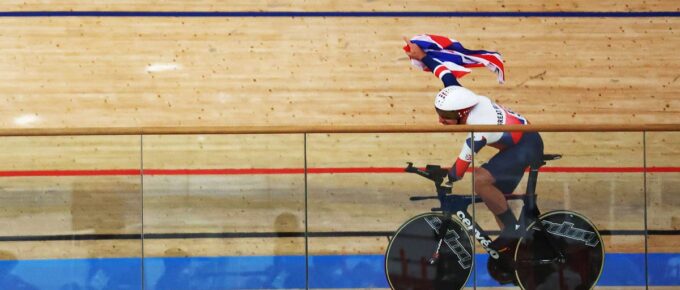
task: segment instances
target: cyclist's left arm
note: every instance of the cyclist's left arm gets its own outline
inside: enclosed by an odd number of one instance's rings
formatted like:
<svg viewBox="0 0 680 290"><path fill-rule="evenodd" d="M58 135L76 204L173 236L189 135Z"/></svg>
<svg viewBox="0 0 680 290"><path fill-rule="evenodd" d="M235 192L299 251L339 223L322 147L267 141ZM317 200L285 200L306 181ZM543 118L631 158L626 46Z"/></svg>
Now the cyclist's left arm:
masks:
<svg viewBox="0 0 680 290"><path fill-rule="evenodd" d="M461 86L457 79L454 75L442 62L438 60L433 58L425 53L417 44L411 42L407 38L403 38L409 49L405 52L409 57L420 61L428 67L433 73L438 78L443 82L445 87L454 86Z"/></svg>
<svg viewBox="0 0 680 290"><path fill-rule="evenodd" d="M433 72L433 74L437 77L443 82L445 87L454 86L461 86L457 79L449 69L442 63L439 60L435 59L428 55L427 55L420 60Z"/></svg>
<svg viewBox="0 0 680 290"><path fill-rule="evenodd" d="M463 47L461 43L457 42L453 42L452 45L453 45L453 49L456 51L466 55L485 54L489 53L488 51L482 50L470 50Z"/></svg>
<svg viewBox="0 0 680 290"><path fill-rule="evenodd" d="M457 159L449 172L449 181L454 182L462 179L464 175L472 161L473 155L473 147L475 154L481 150L487 143L487 137L482 134L478 133L474 135L474 141L471 133L467 138L459 155Z"/></svg>

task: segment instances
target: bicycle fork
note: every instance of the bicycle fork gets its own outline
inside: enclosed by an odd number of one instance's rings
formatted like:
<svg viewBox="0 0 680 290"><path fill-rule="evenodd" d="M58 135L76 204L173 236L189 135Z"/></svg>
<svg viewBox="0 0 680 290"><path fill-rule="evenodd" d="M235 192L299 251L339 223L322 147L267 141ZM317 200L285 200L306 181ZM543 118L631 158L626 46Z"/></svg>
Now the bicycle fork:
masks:
<svg viewBox="0 0 680 290"><path fill-rule="evenodd" d="M437 261L439 258L439 252L441 248L444 238L440 238L438 245L435 251L431 257L428 261L430 265L434 265Z"/></svg>
<svg viewBox="0 0 680 290"><path fill-rule="evenodd" d="M454 230L449 228L449 226L452 221L449 217L443 221L438 218L426 220L432 229L434 229L439 239L436 249L428 261L429 264L433 265L439 260L441 248L445 244L450 251L458 257L458 262L463 269L471 268L472 264L473 256L460 241L461 236Z"/></svg>

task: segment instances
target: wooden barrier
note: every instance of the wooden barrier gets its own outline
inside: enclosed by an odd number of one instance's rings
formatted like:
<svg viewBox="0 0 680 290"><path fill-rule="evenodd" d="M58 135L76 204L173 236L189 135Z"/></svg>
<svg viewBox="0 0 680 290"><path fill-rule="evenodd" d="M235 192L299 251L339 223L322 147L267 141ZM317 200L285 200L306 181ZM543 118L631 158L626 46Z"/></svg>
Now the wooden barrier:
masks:
<svg viewBox="0 0 680 290"><path fill-rule="evenodd" d="M680 131L680 124L612 124L572 125L551 124L547 125L506 125L502 126L490 125L457 125L453 126L433 125L387 125L371 126L361 125L313 126L233 126L211 127L130 127L122 128L118 127L104 128L34 128L0 129L0 136L86 136L137 135L197 135L242 134L312 134L335 133L420 133L473 132L506 132L510 131L533 132L607 132Z"/></svg>
<svg viewBox="0 0 680 290"><path fill-rule="evenodd" d="M337 0L297 0L287 1L265 0L252 1L246 0L221 1L207 0L188 1L184 0L149 0L139 1L127 0L123 1L107 0L101 0L75 4L66 0L55 0L48 3L36 1L7 0L0 5L0 10L5 11L90 11L94 10L115 11L263 11L394 11L619 11L623 12L636 11L679 11L679 5L673 1L653 0L639 0L622 2L612 0L594 1L578 0L556 1L543 1L539 2L526 0L522 1L502 2L490 0L435 1L419 0L397 2L384 0L373 1L351 0L347 1Z"/></svg>

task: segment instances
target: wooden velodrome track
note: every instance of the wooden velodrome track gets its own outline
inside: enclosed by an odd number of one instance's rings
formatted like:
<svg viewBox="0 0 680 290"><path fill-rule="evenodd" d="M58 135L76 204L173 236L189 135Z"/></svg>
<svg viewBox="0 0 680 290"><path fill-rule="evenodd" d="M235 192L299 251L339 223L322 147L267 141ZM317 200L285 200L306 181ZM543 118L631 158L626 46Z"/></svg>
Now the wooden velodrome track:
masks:
<svg viewBox="0 0 680 290"><path fill-rule="evenodd" d="M522 113L535 124L680 124L680 56L676 52L680 18L672 17L228 17L2 17L0 21L0 127L5 128L140 127L316 125L419 125L435 123L431 97L442 85L434 76L411 69L401 49L401 36L428 33L452 36L470 48L498 50L506 60L507 83L499 86L490 72L480 69L461 80L464 85ZM229 233L302 232L305 228L305 177L300 170L305 164L303 135L282 135L120 136L62 137L4 137L0 154L1 191L0 224L3 237L102 235ZM680 161L680 132L651 132L646 134L609 132L605 133L545 133L546 153L563 153L565 158L547 165L563 169L542 173L539 179L540 204L545 210L567 208L587 214L601 230L638 231L645 228L644 207L646 195L649 230L680 231L679 171L642 173L643 165L676 169ZM331 169L308 175L308 230L315 233L394 231L406 218L429 209L433 204L412 204L406 199L412 193L427 193L431 186L420 178L390 171L408 162L449 165L458 153L465 134L312 134L307 140L307 167ZM67 1L35 2L10 0L0 3L0 11L347 11L447 11L572 11L646 12L680 11L680 5L672 1L582 1L550 2L520 1L499 6L498 1L456 1L448 7L430 0L395 4L382 1L214 1L122 1L94 1L74 6ZM297 236L261 238L157 238L145 240L123 239L1 242L0 247L19 259L108 257L163 256L199 256L305 254L305 239ZM310 254L383 253L388 239L382 236L319 237L309 237ZM637 253L646 251L643 235L606 235L607 251ZM650 235L649 252L678 252L680 246L676 235ZM484 227L494 228L484 205L476 207L477 217ZM477 163L487 160L495 150L488 147L477 156ZM460 192L471 192L470 175L459 186ZM339 173L346 168L364 169L358 173Z"/></svg>

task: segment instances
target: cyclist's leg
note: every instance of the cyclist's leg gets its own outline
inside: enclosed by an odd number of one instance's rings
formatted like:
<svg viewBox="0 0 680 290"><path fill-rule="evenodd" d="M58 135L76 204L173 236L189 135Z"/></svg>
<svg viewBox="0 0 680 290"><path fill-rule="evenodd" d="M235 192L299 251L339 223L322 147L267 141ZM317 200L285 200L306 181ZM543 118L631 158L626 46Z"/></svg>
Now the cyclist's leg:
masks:
<svg viewBox="0 0 680 290"><path fill-rule="evenodd" d="M484 177L485 171L493 178L488 178L482 178L479 184L475 182L476 191L484 200L487 205L497 217L504 225L501 226L502 231L500 236L492 243L492 247L499 251L507 250L513 247L514 241L521 236L521 232L515 227L517 221L514 215L508 207L507 202L501 193L510 194L515 190L523 176L525 169L531 164L541 159L543 152L543 145L539 133L525 133L521 141L516 145L501 151L489 160L489 162L482 165L479 172ZM488 199L490 202L485 199L484 195L492 195L496 195ZM489 190L490 186L496 187L496 191ZM491 179L494 184L488 184ZM497 205L502 202L501 206Z"/></svg>
<svg viewBox="0 0 680 290"><path fill-rule="evenodd" d="M501 235L490 244L490 247L496 250L499 255L499 259L494 259L490 257L487 263L487 269L492 278L502 285L512 283L516 285L513 258L513 251L520 235L519 231L514 231L517 221L513 213L509 208L507 201L503 196L503 192L495 185L498 183L490 171L484 168L479 168L475 173L475 191L482 196L486 195L487 199L483 197L484 202L494 214L501 230ZM501 186L506 189L511 186L513 191L515 186L510 185ZM483 176L482 182L478 182L479 176ZM486 180L483 178L491 178ZM489 197L492 193L494 195Z"/></svg>
<svg viewBox="0 0 680 290"><path fill-rule="evenodd" d="M524 173L524 168L520 162L517 162L516 148L512 148L501 151L480 167L475 170L475 191L483 200L488 208L496 217L500 228L503 229L507 226L514 226L517 222L510 210L507 202L503 195L512 193L519 183Z"/></svg>
<svg viewBox="0 0 680 290"><path fill-rule="evenodd" d="M513 224L517 222L512 220L514 216L509 217L507 216L509 208L508 204L501 191L495 184L496 180L491 172L487 169L483 167L475 169L475 191L482 199L490 211L496 216L496 220L501 230L503 229L506 224Z"/></svg>
<svg viewBox="0 0 680 290"><path fill-rule="evenodd" d="M481 196L487 206L495 215L500 228L502 229L501 234L489 246L499 253L499 260L489 258L487 266L492 277L497 281L502 284L513 282L514 275L513 264L513 251L517 242L521 236L521 232L516 230L515 226L517 221L514 215L508 206L507 201L503 196L503 193L511 193L517 185L523 174L523 168L516 165L512 155L516 150L510 149L500 152L475 172L481 176L481 181L478 175L475 175L475 192Z"/></svg>
<svg viewBox="0 0 680 290"><path fill-rule="evenodd" d="M503 196L503 193L510 194L515 190L523 176L525 169L531 164L540 160L543 154L543 144L539 133L526 132L519 143L504 150L500 151L487 162L475 171L475 191L484 201L487 206L497 217L497 223L500 219L499 225L502 230L506 223L516 223L516 220L509 210L507 202Z"/></svg>
<svg viewBox="0 0 680 290"><path fill-rule="evenodd" d="M490 274L495 280L502 284L515 283L513 255L515 246L522 233L515 228L517 221L514 215L508 207L507 200L503 197L503 193L513 193L523 176L526 167L542 155L542 143L539 136L526 136L516 145L501 151L475 171L475 192L481 196L487 206L495 215L502 234L489 245L499 253L500 259L489 259L487 266Z"/></svg>

